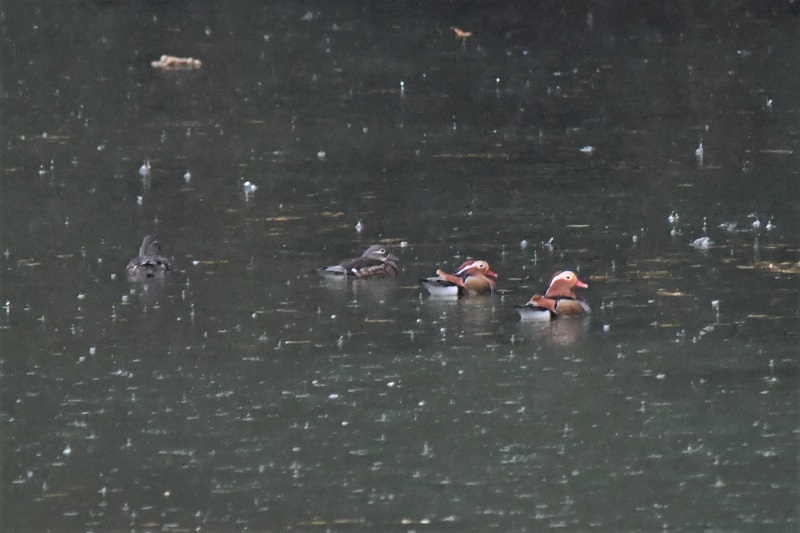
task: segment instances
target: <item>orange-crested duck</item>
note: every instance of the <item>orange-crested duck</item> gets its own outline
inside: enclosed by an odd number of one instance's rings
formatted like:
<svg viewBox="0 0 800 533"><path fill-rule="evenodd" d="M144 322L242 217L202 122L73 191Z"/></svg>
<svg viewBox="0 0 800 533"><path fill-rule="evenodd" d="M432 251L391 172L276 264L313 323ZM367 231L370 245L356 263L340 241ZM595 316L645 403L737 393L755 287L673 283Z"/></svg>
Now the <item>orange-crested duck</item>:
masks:
<svg viewBox="0 0 800 533"><path fill-rule="evenodd" d="M560 316L584 316L590 313L590 306L574 293L574 287L588 288L587 284L578 279L576 274L570 271L559 271L554 274L544 296L538 294L533 296L525 305L514 306L522 320L552 320Z"/></svg>
<svg viewBox="0 0 800 533"><path fill-rule="evenodd" d="M482 260L468 260L461 265L454 274L448 274L440 269L436 270L437 276L420 279L419 281L432 296L460 296L466 294L489 294L495 291L497 274L491 270L488 263Z"/></svg>
<svg viewBox="0 0 800 533"><path fill-rule="evenodd" d="M141 245L138 256L130 261L126 267L126 274L129 281L135 282L139 282L154 278L162 280L170 269L170 264L168 260L161 256L160 243L157 236L153 234L145 236Z"/></svg>
<svg viewBox="0 0 800 533"><path fill-rule="evenodd" d="M361 279L395 277L398 271L398 258L387 251L386 247L379 244L375 244L366 249L360 257L352 259L345 260L338 264L324 267L316 270L319 273L326 276L343 276L347 278L354 278Z"/></svg>

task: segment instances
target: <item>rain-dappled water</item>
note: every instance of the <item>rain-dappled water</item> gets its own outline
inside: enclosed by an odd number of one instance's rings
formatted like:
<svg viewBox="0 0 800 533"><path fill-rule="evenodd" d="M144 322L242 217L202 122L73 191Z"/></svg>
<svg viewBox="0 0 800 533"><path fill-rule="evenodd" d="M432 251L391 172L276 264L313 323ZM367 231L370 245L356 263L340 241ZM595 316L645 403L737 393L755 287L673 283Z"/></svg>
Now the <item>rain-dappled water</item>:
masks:
<svg viewBox="0 0 800 533"><path fill-rule="evenodd" d="M632 5L605 8L598 2L348 4L225 2L5 2L0 2L2 98L0 350L0 528L38 530L441 529L795 529L798 516L798 170L799 9L794 2L684 2L652 12ZM524 303L561 269L574 269L585 282L591 318L521 323L512 306ZM497 294L485 298L439 299L427 297L416 282L442 268L450 272L469 257L487 260L499 275ZM401 258L398 278L349 282L322 278L312 270L358 254L377 241ZM157 233L172 270L163 282L130 284L124 270L147 233ZM149 66L163 53L201 59L202 68L166 72Z"/></svg>

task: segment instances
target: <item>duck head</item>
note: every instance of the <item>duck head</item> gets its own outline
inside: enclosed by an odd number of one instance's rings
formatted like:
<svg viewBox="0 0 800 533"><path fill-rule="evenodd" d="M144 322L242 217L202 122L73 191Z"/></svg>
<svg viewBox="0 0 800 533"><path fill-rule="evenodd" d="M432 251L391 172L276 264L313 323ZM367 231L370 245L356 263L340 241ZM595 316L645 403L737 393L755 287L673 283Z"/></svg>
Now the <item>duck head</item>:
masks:
<svg viewBox="0 0 800 533"><path fill-rule="evenodd" d="M493 278L498 278L497 274L491 270L489 265L486 261L480 260L469 260L462 264L455 273L456 276L462 276L481 275Z"/></svg>
<svg viewBox="0 0 800 533"><path fill-rule="evenodd" d="M383 262L390 261L399 261L399 258L388 252L385 246L379 244L375 244L370 246L363 252L361 257L365 259L369 259L378 260Z"/></svg>
<svg viewBox="0 0 800 533"><path fill-rule="evenodd" d="M562 272L556 272L552 278L545 295L547 298L560 297L577 298L573 289L574 287L583 288L588 288L588 284L581 281L573 271L564 271Z"/></svg>
<svg viewBox="0 0 800 533"><path fill-rule="evenodd" d="M160 244L158 237L154 234L147 234L144 238L139 250L139 256L145 257L150 256L156 256L161 253Z"/></svg>

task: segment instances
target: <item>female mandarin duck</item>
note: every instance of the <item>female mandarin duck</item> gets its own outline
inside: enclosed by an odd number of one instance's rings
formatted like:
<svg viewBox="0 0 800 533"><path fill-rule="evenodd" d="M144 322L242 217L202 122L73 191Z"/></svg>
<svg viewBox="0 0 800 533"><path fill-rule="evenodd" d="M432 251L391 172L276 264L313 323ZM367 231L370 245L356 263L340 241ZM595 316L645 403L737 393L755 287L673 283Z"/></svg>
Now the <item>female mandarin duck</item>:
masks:
<svg viewBox="0 0 800 533"><path fill-rule="evenodd" d="M160 243L157 236L152 233L144 237L138 256L130 261L126 267L126 274L129 281L135 282L139 282L154 278L163 279L170 268L170 264L168 260L160 255Z"/></svg>
<svg viewBox="0 0 800 533"><path fill-rule="evenodd" d="M360 279L394 277L398 273L397 257L389 253L383 245L375 244L366 249L360 257L343 261L337 265L327 266L316 270L322 275L341 276L348 278L356 278Z"/></svg>
<svg viewBox="0 0 800 533"><path fill-rule="evenodd" d="M445 273L440 269L436 270L437 276L420 279L420 282L432 296L460 296L464 294L489 294L495 291L497 274L490 270L489 264L482 260L468 260L461 265L454 274Z"/></svg>
<svg viewBox="0 0 800 533"><path fill-rule="evenodd" d="M587 284L578 279L575 273L569 271L559 272L554 273L544 297L538 294L533 296L525 305L515 306L522 320L552 320L560 316L584 316L590 313L590 307L583 300L578 298L573 289L575 287L588 288Z"/></svg>

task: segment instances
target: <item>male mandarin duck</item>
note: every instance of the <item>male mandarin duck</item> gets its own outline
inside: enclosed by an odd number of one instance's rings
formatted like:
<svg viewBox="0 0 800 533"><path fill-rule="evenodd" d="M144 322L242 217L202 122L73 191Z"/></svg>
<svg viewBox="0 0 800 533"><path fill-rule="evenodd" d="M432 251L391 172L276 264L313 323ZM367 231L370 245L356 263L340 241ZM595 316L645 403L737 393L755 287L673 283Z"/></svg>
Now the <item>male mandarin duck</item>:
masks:
<svg viewBox="0 0 800 533"><path fill-rule="evenodd" d="M497 274L490 270L489 264L482 260L468 260L461 265L454 274L448 274L440 269L436 270L437 276L418 280L432 296L460 296L464 294L489 294L495 291Z"/></svg>
<svg viewBox="0 0 800 533"><path fill-rule="evenodd" d="M136 282L144 281L151 278L163 279L170 268L170 264L168 260L160 255L160 243L157 236L152 233L144 237L138 256L130 261L126 267L126 274L129 281Z"/></svg>
<svg viewBox="0 0 800 533"><path fill-rule="evenodd" d="M572 271L559 271L554 274L544 296L538 294L533 296L526 304L515 307L522 320L552 320L560 316L584 316L590 313L590 306L574 293L574 287L588 288L588 285L583 282Z"/></svg>
<svg viewBox="0 0 800 533"><path fill-rule="evenodd" d="M396 276L398 269L397 263L399 259L387 251L386 246L375 244L366 249L360 257L343 261L337 265L327 266L316 270L318 273L328 276L344 276L348 278L355 278L362 279L392 277Z"/></svg>

